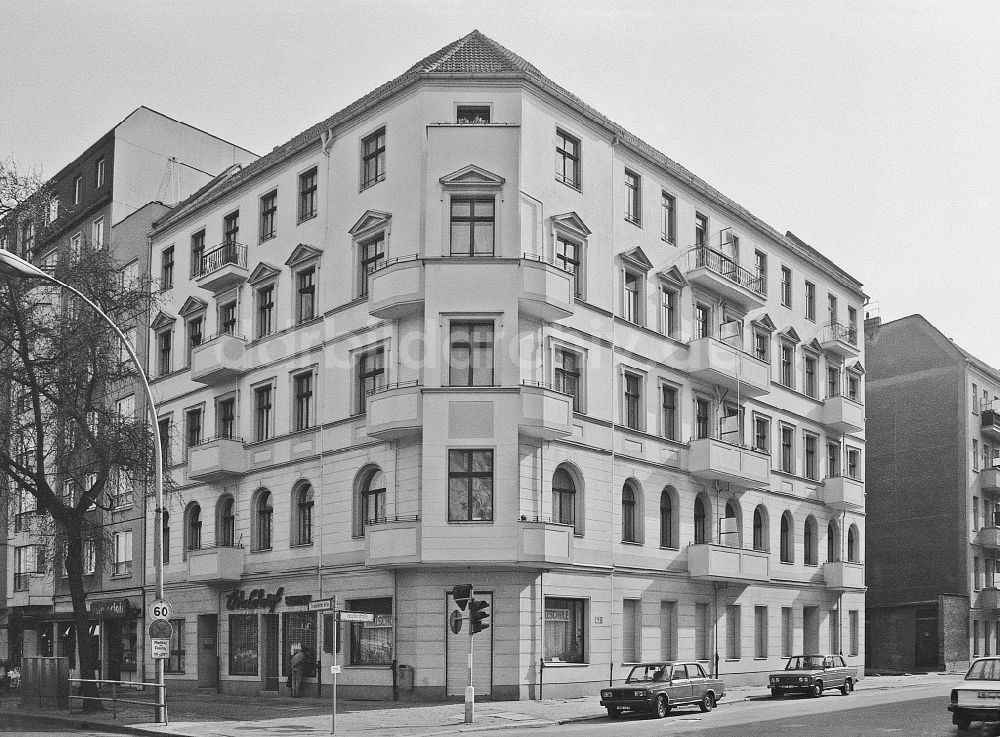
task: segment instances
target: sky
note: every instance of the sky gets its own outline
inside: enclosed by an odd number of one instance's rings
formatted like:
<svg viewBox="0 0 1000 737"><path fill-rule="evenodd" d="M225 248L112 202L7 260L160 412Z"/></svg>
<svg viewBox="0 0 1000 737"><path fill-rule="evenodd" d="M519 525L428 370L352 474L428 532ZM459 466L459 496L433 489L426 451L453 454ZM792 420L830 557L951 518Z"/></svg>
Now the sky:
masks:
<svg viewBox="0 0 1000 737"><path fill-rule="evenodd" d="M4 47L0 52L0 155L51 176L141 104L263 154L476 28L526 59L549 77L782 232L790 230L859 279L883 322L918 312L983 361L1000 368L1000 332L992 322L1000 286L1000 4L997 0L893 1L733 0L729 1L467 0L193 1L3 0Z"/></svg>

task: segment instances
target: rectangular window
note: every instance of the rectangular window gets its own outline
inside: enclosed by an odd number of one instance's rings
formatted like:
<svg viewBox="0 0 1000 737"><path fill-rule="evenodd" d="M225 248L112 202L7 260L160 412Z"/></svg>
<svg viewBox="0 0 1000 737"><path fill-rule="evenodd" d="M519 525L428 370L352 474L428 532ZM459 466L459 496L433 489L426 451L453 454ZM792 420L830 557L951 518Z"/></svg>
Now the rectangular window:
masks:
<svg viewBox="0 0 1000 737"><path fill-rule="evenodd" d="M95 539L87 539L83 541L82 551L83 559L83 573L86 575L93 575L96 571L96 557L97 545ZM165 562L169 562L169 558L166 555L166 550L164 550Z"/></svg>
<svg viewBox="0 0 1000 737"><path fill-rule="evenodd" d="M238 210L224 217L223 230L224 240L224 244L229 245L234 245L238 242L239 228L239 212Z"/></svg>
<svg viewBox="0 0 1000 737"><path fill-rule="evenodd" d="M830 325L838 324L838 301L836 296L828 293L828 321Z"/></svg>
<svg viewBox="0 0 1000 737"><path fill-rule="evenodd" d="M185 356L185 365L190 366L193 349L202 344L204 337L204 318L201 314L190 318L185 322L186 334L186 344L187 348Z"/></svg>
<svg viewBox="0 0 1000 737"><path fill-rule="evenodd" d="M456 105L456 123L461 124L487 124L491 122L491 107L488 105Z"/></svg>
<svg viewBox="0 0 1000 737"><path fill-rule="evenodd" d="M973 470L977 471L980 470L979 463L979 444L977 439L972 439L972 464Z"/></svg>
<svg viewBox="0 0 1000 737"><path fill-rule="evenodd" d="M768 657L768 606L755 606L755 658L762 659Z"/></svg>
<svg viewBox="0 0 1000 737"><path fill-rule="evenodd" d="M315 424L313 407L314 387L314 376L311 370L294 376L293 381L294 406L293 415L293 426L296 431L307 429Z"/></svg>
<svg viewBox="0 0 1000 737"><path fill-rule="evenodd" d="M366 297L368 293L369 281L372 275L385 260L385 237L384 232L375 237L359 244L359 297Z"/></svg>
<svg viewBox="0 0 1000 737"><path fill-rule="evenodd" d="M828 443L827 466L827 475L832 478L841 476L840 451L840 445L835 442Z"/></svg>
<svg viewBox="0 0 1000 737"><path fill-rule="evenodd" d="M841 375L839 367L834 366L830 368L828 365L827 372L827 398L833 398L841 395Z"/></svg>
<svg viewBox="0 0 1000 737"><path fill-rule="evenodd" d="M133 552L132 551L133 535L131 530L114 533L114 552L113 575L118 576L123 576L130 575L132 571Z"/></svg>
<svg viewBox="0 0 1000 737"><path fill-rule="evenodd" d="M317 623L317 614L313 612L301 611L289 611L281 614L281 620L283 635L283 642L287 644L283 650L282 673L288 676L290 671L291 648L297 644L306 657L303 667L303 676L307 678L315 677L316 673L315 662L318 658Z"/></svg>
<svg viewBox="0 0 1000 737"><path fill-rule="evenodd" d="M780 364L779 383L788 388L794 389L794 347L789 343L782 342L780 349Z"/></svg>
<svg viewBox="0 0 1000 737"><path fill-rule="evenodd" d="M194 447L198 445L202 442L202 418L203 412L201 408L188 410L185 414L186 424L186 439L188 448Z"/></svg>
<svg viewBox="0 0 1000 737"><path fill-rule="evenodd" d="M227 335L235 335L238 322L237 315L237 304L235 300L224 303L219 306L219 313L218 317L219 323L220 333Z"/></svg>
<svg viewBox="0 0 1000 737"><path fill-rule="evenodd" d="M727 605L726 610L726 636L727 640L726 659L739 659L741 656L741 605Z"/></svg>
<svg viewBox="0 0 1000 737"><path fill-rule="evenodd" d="M675 220L676 202L674 197L665 191L661 191L661 238L671 244L675 244Z"/></svg>
<svg viewBox="0 0 1000 737"><path fill-rule="evenodd" d="M452 198L450 220L450 255L455 256L494 256L494 235L495 200L491 197L487 198Z"/></svg>
<svg viewBox="0 0 1000 737"><path fill-rule="evenodd" d="M767 291L767 255L760 251L755 251L755 276L759 283L761 293L766 295Z"/></svg>
<svg viewBox="0 0 1000 737"><path fill-rule="evenodd" d="M105 222L103 217L93 220L92 229L92 243L94 248L99 249L103 248L105 244L105 230L104 226Z"/></svg>
<svg viewBox="0 0 1000 737"><path fill-rule="evenodd" d="M858 335L858 317L856 308L848 306L848 342L853 345L857 345Z"/></svg>
<svg viewBox="0 0 1000 737"><path fill-rule="evenodd" d="M792 306L792 275L791 271L788 267L782 266L781 269L781 286L780 290L781 298L781 303L783 306L790 307Z"/></svg>
<svg viewBox="0 0 1000 737"><path fill-rule="evenodd" d="M580 148L580 140L557 128L556 135L556 180L575 188L579 189L581 185Z"/></svg>
<svg viewBox="0 0 1000 737"><path fill-rule="evenodd" d="M70 239L70 255L73 260L77 260L80 258L82 251L83 238L82 233L75 233Z"/></svg>
<svg viewBox="0 0 1000 737"><path fill-rule="evenodd" d="M709 605L705 603L695 603L695 658L698 660L707 660L711 651L711 637L712 629L709 611Z"/></svg>
<svg viewBox="0 0 1000 737"><path fill-rule="evenodd" d="M623 296L623 318L628 321L634 324L641 324L641 317L640 280L642 276L636 273L626 271L624 275Z"/></svg>
<svg viewBox="0 0 1000 737"><path fill-rule="evenodd" d="M586 662L585 619L586 600L546 597L544 601L544 660L548 662L558 662L581 663Z"/></svg>
<svg viewBox="0 0 1000 737"><path fill-rule="evenodd" d="M860 638L859 625L859 610L849 610L849 647L848 656L855 656L859 655Z"/></svg>
<svg viewBox="0 0 1000 737"><path fill-rule="evenodd" d="M374 613L374 620L366 623L353 623L349 625L350 656L350 665L392 665L394 656L393 649L393 617L391 596L379 598L351 600L347 602L347 610Z"/></svg>
<svg viewBox="0 0 1000 737"><path fill-rule="evenodd" d="M99 188L104 185L106 178L106 162L104 157L97 160L95 170L95 188Z"/></svg>
<svg viewBox="0 0 1000 737"><path fill-rule="evenodd" d="M972 385L972 414L978 414L979 409L978 387L974 382Z"/></svg>
<svg viewBox="0 0 1000 737"><path fill-rule="evenodd" d="M709 400L699 397L695 400L695 416L696 422L695 427L696 435L696 439L708 438L710 430L710 412L711 404Z"/></svg>
<svg viewBox="0 0 1000 737"><path fill-rule="evenodd" d="M581 372L580 368L581 360L579 355L571 351L560 349L555 351L555 369L554 373L556 390L573 396L573 412L582 412Z"/></svg>
<svg viewBox="0 0 1000 737"><path fill-rule="evenodd" d="M174 256L174 247L171 246L164 249L161 254L161 289L165 291L173 288Z"/></svg>
<svg viewBox="0 0 1000 737"><path fill-rule="evenodd" d="M28 220L21 224L21 243L23 251L27 256L31 256L35 245L35 240L34 221Z"/></svg>
<svg viewBox="0 0 1000 737"><path fill-rule="evenodd" d="M793 609L790 607L781 607L781 657L791 657L793 648Z"/></svg>
<svg viewBox="0 0 1000 737"><path fill-rule="evenodd" d="M299 175L298 202L298 221L301 222L317 216L317 168L313 168Z"/></svg>
<svg viewBox="0 0 1000 737"><path fill-rule="evenodd" d="M641 650L639 640L641 629L640 619L641 613L641 601L633 599L624 599L622 603L622 662L627 663L639 663Z"/></svg>
<svg viewBox="0 0 1000 737"><path fill-rule="evenodd" d="M641 176L627 169L625 171L625 220L641 226Z"/></svg>
<svg viewBox="0 0 1000 737"><path fill-rule="evenodd" d="M795 473L794 444L794 428L782 424L780 433L781 441L780 470L789 473Z"/></svg>
<svg viewBox="0 0 1000 737"><path fill-rule="evenodd" d="M625 372L624 377L623 419L626 426L635 430L640 430L641 414L641 376Z"/></svg>
<svg viewBox="0 0 1000 737"><path fill-rule="evenodd" d="M770 453L770 419L766 417L755 415L754 420L754 449L764 453Z"/></svg>
<svg viewBox="0 0 1000 737"><path fill-rule="evenodd" d="M695 212L695 245L699 247L704 247L709 245L708 240L708 217L700 212Z"/></svg>
<svg viewBox="0 0 1000 737"><path fill-rule="evenodd" d="M461 450L449 450L448 478L449 522L486 521L493 521L493 450Z"/></svg>
<svg viewBox="0 0 1000 737"><path fill-rule="evenodd" d="M315 267L309 267L296 273L296 323L300 324L316 317L316 304Z"/></svg>
<svg viewBox="0 0 1000 737"><path fill-rule="evenodd" d="M358 356L357 371L357 386L358 390L356 408L357 413L365 413L369 399L373 394L386 385L384 348L380 347L374 350L363 353Z"/></svg>
<svg viewBox="0 0 1000 737"><path fill-rule="evenodd" d="M385 152L386 148L385 131L384 127L362 139L362 190L381 181L385 178Z"/></svg>
<svg viewBox="0 0 1000 737"><path fill-rule="evenodd" d="M192 235L191 240L191 276L196 277L201 275L206 272L205 253L206 233L204 229Z"/></svg>
<svg viewBox="0 0 1000 737"><path fill-rule="evenodd" d="M853 375L848 375L847 380L848 388L847 397L854 401L860 401L860 377Z"/></svg>
<svg viewBox="0 0 1000 737"><path fill-rule="evenodd" d="M272 435L273 431L272 422L272 385L264 385L266 386L257 387L254 391L255 441L259 441L269 439Z"/></svg>
<svg viewBox="0 0 1000 737"><path fill-rule="evenodd" d="M805 436L804 451L805 449L805 476L810 479L814 480L818 480L818 454L817 450L818 442L818 437L807 433Z"/></svg>
<svg viewBox="0 0 1000 737"><path fill-rule="evenodd" d="M258 288L256 292L256 338L260 339L274 332L275 328L275 309L274 292L275 288L273 284L268 284Z"/></svg>
<svg viewBox="0 0 1000 737"><path fill-rule="evenodd" d="M677 440L677 428L678 424L677 409L677 404L678 392L676 388L669 386L662 386L661 390L662 404L662 431L665 438L673 440Z"/></svg>
<svg viewBox="0 0 1000 737"><path fill-rule="evenodd" d="M695 338L699 339L712 336L711 313L711 308L703 303L696 303L695 308Z"/></svg>
<svg viewBox="0 0 1000 737"><path fill-rule="evenodd" d="M74 204L79 204L82 198L83 176L76 176L74 179Z"/></svg>
<svg viewBox="0 0 1000 737"><path fill-rule="evenodd" d="M677 657L678 643L677 601L661 601L660 614L661 648L660 658L665 661L673 660Z"/></svg>
<svg viewBox="0 0 1000 737"><path fill-rule="evenodd" d="M981 558L978 556L974 556L973 563L973 589L978 592L982 587L982 573Z"/></svg>
<svg viewBox="0 0 1000 737"><path fill-rule="evenodd" d="M814 356L804 356L804 391L807 396L815 398L817 395L817 380L816 382L817 360Z"/></svg>
<svg viewBox="0 0 1000 737"><path fill-rule="evenodd" d="M582 245L573 241L568 240L560 236L556 238L555 255L556 265L573 275L574 283L574 297L583 298L584 277L582 269Z"/></svg>
<svg viewBox="0 0 1000 737"><path fill-rule="evenodd" d="M277 198L277 192L276 190L264 195L260 199L260 233L259 238L261 243L276 236L276 220Z"/></svg>
<svg viewBox="0 0 1000 737"><path fill-rule="evenodd" d="M228 669L230 675L257 676L259 669L259 637L258 614L229 614L229 658Z"/></svg>
<svg viewBox="0 0 1000 737"><path fill-rule="evenodd" d="M847 473L848 477L857 480L862 480L860 465L860 450L855 448L847 448Z"/></svg>
<svg viewBox="0 0 1000 737"><path fill-rule="evenodd" d="M157 336L157 375L163 376L171 372L172 331L168 329L160 332Z"/></svg>
<svg viewBox="0 0 1000 737"><path fill-rule="evenodd" d="M816 316L815 310L816 306L815 300L816 296L816 285L806 280L805 285L805 315L806 319L815 322Z"/></svg>
<svg viewBox="0 0 1000 737"><path fill-rule="evenodd" d="M235 411L236 401L234 397L229 397L218 400L216 406L217 432L217 437L221 438L230 439L236 437L236 418Z"/></svg>
<svg viewBox="0 0 1000 737"><path fill-rule="evenodd" d="M169 656L165 663L165 672L177 674L185 672L185 619L174 619L170 621L172 629L170 644Z"/></svg>
<svg viewBox="0 0 1000 737"><path fill-rule="evenodd" d="M665 287L661 287L660 292L661 296L660 303L660 329L663 334L670 337L677 337L679 319L677 306L678 304L678 295L675 290Z"/></svg>
<svg viewBox="0 0 1000 737"><path fill-rule="evenodd" d="M754 354L757 359L770 364L769 350L770 344L770 337L766 332L756 331L754 334Z"/></svg>
<svg viewBox="0 0 1000 737"><path fill-rule="evenodd" d="M494 378L494 326L492 322L452 322L450 329L449 385L454 386L493 386Z"/></svg>

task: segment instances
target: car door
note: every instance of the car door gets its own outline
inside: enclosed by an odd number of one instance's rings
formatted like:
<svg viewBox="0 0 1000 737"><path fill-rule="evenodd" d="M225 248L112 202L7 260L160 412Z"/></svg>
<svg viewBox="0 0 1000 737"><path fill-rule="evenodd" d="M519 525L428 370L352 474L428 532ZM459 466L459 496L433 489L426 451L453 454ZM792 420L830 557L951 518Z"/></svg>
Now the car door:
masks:
<svg viewBox="0 0 1000 737"><path fill-rule="evenodd" d="M688 671L691 687L691 697L693 702L699 702L703 697L708 687L709 678L700 664L696 663L688 664Z"/></svg>
<svg viewBox="0 0 1000 737"><path fill-rule="evenodd" d="M844 679L843 670L838 667L834 658L828 656L823 660L824 676L824 684L825 688L838 688L842 686Z"/></svg>
<svg viewBox="0 0 1000 737"><path fill-rule="evenodd" d="M668 698L672 704L680 704L689 703L692 699L692 689L685 664L675 664L672 669L669 694Z"/></svg>

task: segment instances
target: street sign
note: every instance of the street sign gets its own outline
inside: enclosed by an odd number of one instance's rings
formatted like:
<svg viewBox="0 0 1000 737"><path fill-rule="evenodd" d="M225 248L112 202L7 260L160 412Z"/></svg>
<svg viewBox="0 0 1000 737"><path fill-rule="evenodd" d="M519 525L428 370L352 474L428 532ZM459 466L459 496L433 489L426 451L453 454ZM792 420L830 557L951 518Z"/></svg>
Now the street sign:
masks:
<svg viewBox="0 0 1000 737"><path fill-rule="evenodd" d="M170 639L150 639L151 653L152 659L168 659L170 651Z"/></svg>
<svg viewBox="0 0 1000 737"><path fill-rule="evenodd" d="M151 640L161 639L168 640L173 636L173 628L169 621L161 620L154 620L149 627L149 636Z"/></svg>
<svg viewBox="0 0 1000 737"><path fill-rule="evenodd" d="M150 604L148 611L149 619L154 620L170 620L172 613L172 607L165 599L157 599Z"/></svg>
<svg viewBox="0 0 1000 737"><path fill-rule="evenodd" d="M333 599L325 599L308 602L308 611L312 611L329 610L334 608L334 603Z"/></svg>
<svg viewBox="0 0 1000 737"><path fill-rule="evenodd" d="M339 665L331 665L330 668L331 675L336 675L341 673L341 666Z"/></svg>
<svg viewBox="0 0 1000 737"><path fill-rule="evenodd" d="M338 620L344 622L373 622L375 616L373 613L361 612L338 611Z"/></svg>

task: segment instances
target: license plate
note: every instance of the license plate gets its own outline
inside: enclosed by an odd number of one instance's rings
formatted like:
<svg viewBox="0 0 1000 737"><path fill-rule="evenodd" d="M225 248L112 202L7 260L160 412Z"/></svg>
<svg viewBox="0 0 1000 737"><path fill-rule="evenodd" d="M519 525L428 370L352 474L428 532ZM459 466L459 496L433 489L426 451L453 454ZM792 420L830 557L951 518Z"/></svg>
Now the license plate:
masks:
<svg viewBox="0 0 1000 737"><path fill-rule="evenodd" d="M978 698L1000 698L1000 691L979 691L977 695Z"/></svg>

